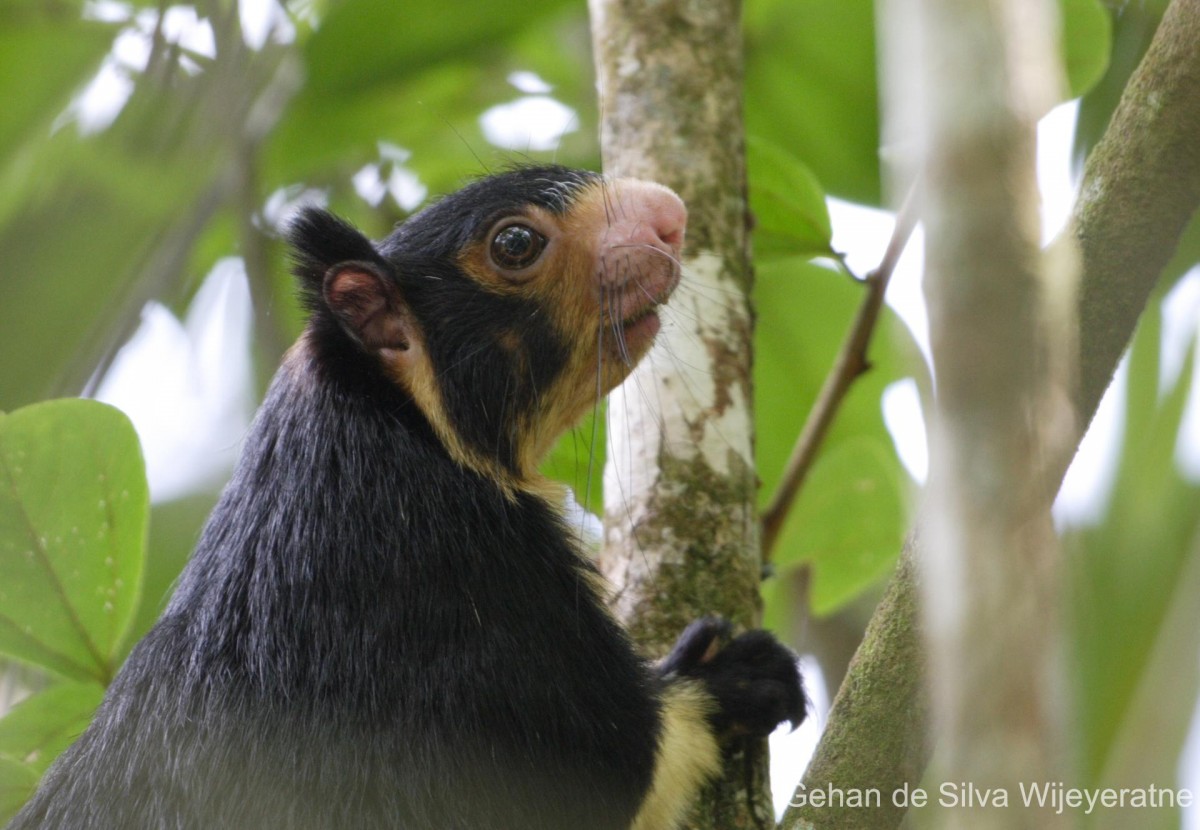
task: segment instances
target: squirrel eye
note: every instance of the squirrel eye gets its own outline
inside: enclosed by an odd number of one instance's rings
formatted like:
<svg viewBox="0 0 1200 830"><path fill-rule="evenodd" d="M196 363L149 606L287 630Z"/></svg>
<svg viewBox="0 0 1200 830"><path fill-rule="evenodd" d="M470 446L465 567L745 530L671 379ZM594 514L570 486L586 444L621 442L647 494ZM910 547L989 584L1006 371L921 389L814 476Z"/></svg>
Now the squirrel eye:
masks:
<svg viewBox="0 0 1200 830"><path fill-rule="evenodd" d="M491 255L494 262L502 268L509 270L519 270L529 266L539 257L546 245L546 238L533 229L525 225L517 224L507 226L498 232L491 242Z"/></svg>

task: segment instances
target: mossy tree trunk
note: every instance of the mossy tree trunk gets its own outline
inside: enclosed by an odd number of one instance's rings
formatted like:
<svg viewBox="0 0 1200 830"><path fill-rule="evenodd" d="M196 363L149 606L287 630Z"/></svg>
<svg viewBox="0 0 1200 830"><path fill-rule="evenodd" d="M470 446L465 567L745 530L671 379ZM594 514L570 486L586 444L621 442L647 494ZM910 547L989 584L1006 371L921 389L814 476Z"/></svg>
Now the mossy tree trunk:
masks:
<svg viewBox="0 0 1200 830"><path fill-rule="evenodd" d="M752 313L749 298L752 276L747 245L747 217L742 118L742 43L738 0L707 3L594 0L590 4L602 119L601 143L606 174L656 180L676 190L690 209L683 259L684 279L670 305L655 349L609 399L608 462L605 473L606 533L600 564L615 588L614 608L649 654L663 655L687 623L704 614L719 614L746 628L759 619L760 550L756 505L751 382ZM729 760L726 779L706 792L691 824L697 828L769 827L774 824L766 783L765 744L757 741L738 748Z"/></svg>

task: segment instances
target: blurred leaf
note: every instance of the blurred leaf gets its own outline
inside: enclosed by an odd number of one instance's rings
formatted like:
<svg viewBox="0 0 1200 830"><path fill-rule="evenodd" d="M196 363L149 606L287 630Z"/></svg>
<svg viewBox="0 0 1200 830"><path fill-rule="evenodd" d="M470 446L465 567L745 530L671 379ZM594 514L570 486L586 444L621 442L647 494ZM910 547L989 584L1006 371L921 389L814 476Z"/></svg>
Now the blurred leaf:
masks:
<svg viewBox="0 0 1200 830"><path fill-rule="evenodd" d="M503 73L506 79L512 70L532 71L553 87L550 95L575 109L578 115L573 131L564 135L558 149L550 153L547 160L594 170L600 170L598 114L591 49L591 32L585 4L570 4L559 13L518 33L506 61L509 70Z"/></svg>
<svg viewBox="0 0 1200 830"><path fill-rule="evenodd" d="M57 137L38 162L45 175L30 182L36 194L6 222L0 215L0 247L14 268L13 279L0 281L0 365L6 366L6 381L0 393L0 408L13 408L62 391L79 392L107 347L111 347L122 322L135 323L141 302L156 294L171 300L188 277L186 266L191 245L218 202L204 191L218 174L213 154L193 154L181 147L179 156L189 156L189 161L127 155L117 135L82 144L69 135Z"/></svg>
<svg viewBox="0 0 1200 830"><path fill-rule="evenodd" d="M603 403L595 410L588 413L580 424L563 435L543 463L541 470L544 475L569 486L574 490L576 501L598 517L604 515L603 492L603 472L605 461L605 409Z"/></svg>
<svg viewBox="0 0 1200 830"><path fill-rule="evenodd" d="M88 400L60 400L34 405L0 417L0 470L4 473L0 496L0 570L6 577L0 592L0 652L37 664L76 679L93 679L105 684L114 674L138 599L146 535L148 493L139 442L127 417L112 407Z"/></svg>
<svg viewBox="0 0 1200 830"><path fill-rule="evenodd" d="M832 255L832 230L824 192L818 180L805 165L767 140L751 137L747 140L750 205L755 218L753 242L756 257L760 259L774 255L813 256Z"/></svg>
<svg viewBox="0 0 1200 830"><path fill-rule="evenodd" d="M1159 312L1153 305L1145 316L1134 346L1129 372L1126 436L1109 515L1101 526L1074 534L1073 581L1078 710L1086 786L1171 786L1186 730L1179 727L1191 718L1200 679L1195 662L1200 636L1195 620L1200 614L1200 487L1181 478L1172 460L1195 357L1190 357L1179 384L1160 400L1158 386ZM1141 813L1136 816L1113 811L1092 818L1093 826L1178 827L1176 811Z"/></svg>
<svg viewBox="0 0 1200 830"><path fill-rule="evenodd" d="M762 628L770 631L794 649L801 649L808 644L796 641L795 633L802 628L796 623L808 601L808 591L802 591L797 584L801 582L794 570L790 573L779 572L762 582L760 590L763 604Z"/></svg>
<svg viewBox="0 0 1200 830"><path fill-rule="evenodd" d="M105 688L96 683L79 683L65 682L53 686L32 696L15 707L0 720L0 756L19 761L27 765L38 774L44 773L54 759L86 729L103 697Z"/></svg>
<svg viewBox="0 0 1200 830"><path fill-rule="evenodd" d="M566 7L566 0L553 0L517 10L488 0L458 0L451 16L443 6L348 0L335 6L306 46L306 55L310 70L308 93L319 95L353 95L378 84L389 84L437 63L468 59L478 62L482 52L497 48L507 38Z"/></svg>
<svg viewBox="0 0 1200 830"><path fill-rule="evenodd" d="M154 297L172 304L192 276L187 269L192 246L214 214L252 189L254 178L243 166L260 131L267 131L286 98L286 84L277 81L279 46L253 52L228 31L236 15L213 19L219 59L184 65L170 43L155 51L145 73L127 70L134 89L113 124L98 133L83 135L72 123L27 148L18 163L0 167L0 243L12 278L0 282L0 361L9 371L0 394L0 408L11 408L51 395L82 391L97 364L131 332L142 304Z"/></svg>
<svg viewBox="0 0 1200 830"><path fill-rule="evenodd" d="M498 98L483 94L490 84L504 83L488 77L482 67L464 62L435 67L412 78L373 84L352 94L322 96L306 90L290 107L267 145L266 158L268 180L281 186L303 180L315 185L340 182L344 185L365 164L378 160L378 145L381 140L396 144L414 153L409 166L419 173L423 183L435 194L459 188L468 172L483 172L478 153L489 153L476 120L484 107ZM377 236L386 226L371 232Z"/></svg>
<svg viewBox="0 0 1200 830"><path fill-rule="evenodd" d="M0 757L0 823L5 823L29 800L35 789L40 776L38 772L28 765L11 759Z"/></svg>
<svg viewBox="0 0 1200 830"><path fill-rule="evenodd" d="M880 204L878 68L876 62L875 0L759 0L748 4L745 13L746 49L746 132L768 140L806 162L831 194L864 204ZM1064 24L1062 41L1070 89L1075 96L1090 87L1102 73L1108 58L1110 41L1107 12L1097 0L1059 0Z"/></svg>
<svg viewBox="0 0 1200 830"><path fill-rule="evenodd" d="M7 225L0 224L0 245L9 263L17 266L10 279L0 280L0 365L4 365L5 381L0 391L0 409L11 409L49 395L81 348L116 312L115 298L126 290L136 265L147 255L148 240L153 236L155 224L113 200L109 194L83 186L68 188L48 184L44 202L34 203Z"/></svg>
<svg viewBox="0 0 1200 830"><path fill-rule="evenodd" d="M11 16L0 11L0 98L4 103L4 116L0 121L0 158L9 164L22 162L22 145L40 145L48 139L54 120L63 113L74 94L96 69L113 41L113 27L65 17L54 18Z"/></svg>
<svg viewBox="0 0 1200 830"><path fill-rule="evenodd" d="M814 566L812 603L819 613L829 613L887 572L898 554L907 526L905 506L907 481L883 421L880 398L886 386L922 366L905 328L886 307L871 347L872 370L858 379L848 394L777 544L775 559L781 565L809 560ZM808 263L783 260L759 266L754 297L759 316L756 338L755 387L757 420L757 457L762 485L760 503L765 504L774 492L792 448L862 298L862 286L845 277Z"/></svg>
<svg viewBox="0 0 1200 830"><path fill-rule="evenodd" d="M342 161L344 178L375 157L376 144L383 139L413 151L412 166L434 194L459 188L468 172L480 173L503 162L483 138L477 121L484 108L520 94L504 78L506 48L530 30L555 25L568 4L557 0L514 14L506 6L476 0L455 7L453 19L436 7L349 0L337 6L304 49L308 82L291 105L269 148L271 181L286 185Z"/></svg>
<svg viewBox="0 0 1200 830"><path fill-rule="evenodd" d="M746 64L745 108L747 133L783 148L809 166L830 193L862 203L879 204L880 196L878 100L873 0L844 0L834 3L817 0L759 0L748 5L745 12Z"/></svg>
<svg viewBox="0 0 1200 830"><path fill-rule="evenodd" d="M1070 98L1078 97L1094 86L1103 76L1108 65L1112 42L1112 26L1109 11L1097 0L1059 0L1062 30L1061 39L1064 65Z"/></svg>
<svg viewBox="0 0 1200 830"><path fill-rule="evenodd" d="M1166 0L1145 0L1137 3L1122 3L1118 9L1108 12L1110 23L1109 42L1109 59L1101 78L1087 88L1082 100L1075 138L1076 154L1080 159L1087 154L1103 133L1132 73L1144 54L1157 28L1167 4Z"/></svg>

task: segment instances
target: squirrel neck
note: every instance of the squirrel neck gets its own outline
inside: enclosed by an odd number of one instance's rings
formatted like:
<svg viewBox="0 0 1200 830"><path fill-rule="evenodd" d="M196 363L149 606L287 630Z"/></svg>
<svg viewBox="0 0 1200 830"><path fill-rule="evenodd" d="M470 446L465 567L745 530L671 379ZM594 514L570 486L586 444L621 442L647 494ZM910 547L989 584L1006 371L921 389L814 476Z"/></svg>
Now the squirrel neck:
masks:
<svg viewBox="0 0 1200 830"><path fill-rule="evenodd" d="M268 694L374 697L391 686L402 690L406 683L394 676L413 655L465 635L492 614L508 614L506 584L524 592L575 579L580 561L556 510L544 499L529 493L506 495L498 485L451 459L416 406L402 391L376 377L365 361L340 364L301 341L279 370L249 434L235 473L207 525L164 618L184 624L196 648L196 667L251 675L250 685ZM324 677L336 677L339 689L321 689ZM357 628L359 637L347 636L347 625Z"/></svg>

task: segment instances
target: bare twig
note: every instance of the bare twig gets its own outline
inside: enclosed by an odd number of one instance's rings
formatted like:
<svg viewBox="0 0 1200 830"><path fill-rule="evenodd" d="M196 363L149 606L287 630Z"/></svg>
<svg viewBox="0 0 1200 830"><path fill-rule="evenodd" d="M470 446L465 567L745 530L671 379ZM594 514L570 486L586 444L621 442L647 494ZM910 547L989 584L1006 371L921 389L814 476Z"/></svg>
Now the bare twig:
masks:
<svg viewBox="0 0 1200 830"><path fill-rule="evenodd" d="M916 225L917 217L915 192L910 190L898 213L892 235L880 265L863 279L866 291L858 311L789 458L780 484L762 517L762 546L764 562L769 561L780 532L844 398L857 378L869 370L868 348L874 333L889 281Z"/></svg>

